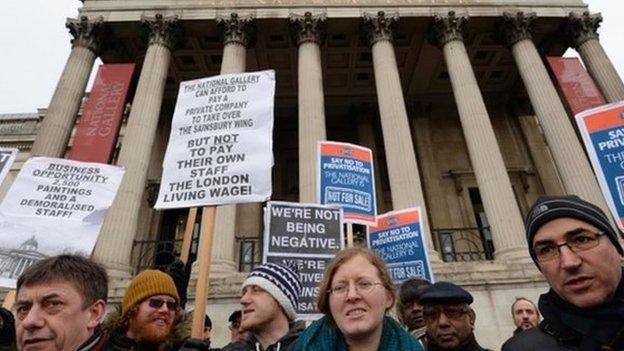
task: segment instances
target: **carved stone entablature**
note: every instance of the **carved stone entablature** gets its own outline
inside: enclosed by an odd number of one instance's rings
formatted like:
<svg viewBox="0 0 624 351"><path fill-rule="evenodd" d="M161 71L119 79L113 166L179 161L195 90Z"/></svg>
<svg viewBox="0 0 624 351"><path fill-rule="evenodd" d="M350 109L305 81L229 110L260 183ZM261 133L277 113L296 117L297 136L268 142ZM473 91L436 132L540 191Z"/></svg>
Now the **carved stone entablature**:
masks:
<svg viewBox="0 0 624 351"><path fill-rule="evenodd" d="M517 13L504 12L503 17L503 29L502 33L504 42L508 45L512 46L519 41L527 39L532 39L532 31L537 17L535 13L525 13L521 11L515 12Z"/></svg>
<svg viewBox="0 0 624 351"><path fill-rule="evenodd" d="M295 14L290 14L289 18L290 24L290 31L293 42L300 46L302 43L311 42L321 44L324 39L326 18L326 14L325 13L314 15L310 12L306 12L303 16Z"/></svg>
<svg viewBox="0 0 624 351"><path fill-rule="evenodd" d="M369 43L371 46L380 41L387 41L392 42L393 38L393 30L395 25L399 18L398 13L389 14L387 15L384 11L380 11L375 15L364 12L363 19L367 28L365 33Z"/></svg>
<svg viewBox="0 0 624 351"><path fill-rule="evenodd" d="M239 44L247 48L253 45L255 31L253 25L253 16L251 15L241 17L236 13L231 13L229 17L217 17L216 20L222 32L223 40L224 45L233 44Z"/></svg>
<svg viewBox="0 0 624 351"><path fill-rule="evenodd" d="M175 15L164 17L162 14L158 13L153 17L141 16L141 21L143 25L148 31L148 45L162 45L172 50L174 46L179 33L179 16Z"/></svg>
<svg viewBox="0 0 624 351"><path fill-rule="evenodd" d="M434 21L429 37L430 42L437 46L442 47L449 42L457 40L462 41L465 34L465 27L468 20L468 15L464 14L457 14L453 11L449 11L447 15L435 14Z"/></svg>
<svg viewBox="0 0 624 351"><path fill-rule="evenodd" d="M98 51L101 45L103 25L103 18L99 16L90 20L87 16L82 16L77 19L67 18L66 26L73 38L71 41L73 47L80 46L87 48L97 54Z"/></svg>
<svg viewBox="0 0 624 351"><path fill-rule="evenodd" d="M600 13L592 14L585 12L581 14L570 12L566 29L567 34L570 41L570 45L576 48L580 46L587 41L591 39L598 39L598 33L597 31L602 21L602 17Z"/></svg>

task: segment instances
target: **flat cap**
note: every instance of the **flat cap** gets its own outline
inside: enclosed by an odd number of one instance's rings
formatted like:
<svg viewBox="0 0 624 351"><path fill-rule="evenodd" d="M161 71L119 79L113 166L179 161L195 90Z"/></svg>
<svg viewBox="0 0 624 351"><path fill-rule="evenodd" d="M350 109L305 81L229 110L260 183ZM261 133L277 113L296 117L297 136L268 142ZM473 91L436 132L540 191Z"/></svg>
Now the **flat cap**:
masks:
<svg viewBox="0 0 624 351"><path fill-rule="evenodd" d="M474 300L470 293L459 286L449 282L437 282L426 289L420 296L420 302L422 305L441 304L457 304L464 303L471 304Z"/></svg>

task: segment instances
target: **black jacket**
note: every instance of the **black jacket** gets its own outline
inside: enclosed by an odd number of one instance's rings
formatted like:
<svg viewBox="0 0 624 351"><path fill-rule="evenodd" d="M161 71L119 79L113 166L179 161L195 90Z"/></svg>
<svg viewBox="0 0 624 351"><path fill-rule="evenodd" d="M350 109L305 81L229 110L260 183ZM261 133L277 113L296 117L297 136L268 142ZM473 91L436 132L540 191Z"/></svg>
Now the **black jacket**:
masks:
<svg viewBox="0 0 624 351"><path fill-rule="evenodd" d="M251 335L245 340L228 345L221 349L221 351L290 351L294 350L296 342L303 329L298 327L292 327L288 333L274 344L264 349L262 347L260 343L253 334Z"/></svg>
<svg viewBox="0 0 624 351"><path fill-rule="evenodd" d="M489 350L481 347L477 342L473 333L470 337L470 339L466 344L462 345L458 348L453 350L454 351L491 351ZM445 349L439 348L439 347L431 342L432 339L429 336L428 340L429 340L426 350L429 351L448 351Z"/></svg>
<svg viewBox="0 0 624 351"><path fill-rule="evenodd" d="M580 350L574 345L578 342L572 339L558 341L553 330L546 321L542 321L538 327L531 328L515 335L502 345L502 351L519 351L532 350L564 351Z"/></svg>
<svg viewBox="0 0 624 351"><path fill-rule="evenodd" d="M577 350L590 351L599 350L603 351L614 350L624 350L624 278L617 287L613 300L602 305L590 308L579 308L563 300L552 290L540 296L539 307L544 319L537 327L529 329L514 336L503 345L502 350L507 351L541 350L546 351L572 351Z"/></svg>
<svg viewBox="0 0 624 351"><path fill-rule="evenodd" d="M0 307L0 318L2 322L0 325L0 351L12 351L17 350L15 342L16 342L15 327L14 318L11 312L4 308Z"/></svg>

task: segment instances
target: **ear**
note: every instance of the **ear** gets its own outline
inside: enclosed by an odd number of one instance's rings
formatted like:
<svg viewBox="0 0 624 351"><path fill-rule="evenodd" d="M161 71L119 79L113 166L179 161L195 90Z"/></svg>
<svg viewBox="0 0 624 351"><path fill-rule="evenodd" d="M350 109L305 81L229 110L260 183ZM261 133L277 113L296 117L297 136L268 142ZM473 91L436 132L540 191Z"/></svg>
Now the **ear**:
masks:
<svg viewBox="0 0 624 351"><path fill-rule="evenodd" d="M386 289L384 289L386 297L385 310L386 312L390 310L394 304L395 302L395 296Z"/></svg>
<svg viewBox="0 0 624 351"><path fill-rule="evenodd" d="M476 315L473 309L471 308L470 307L468 311L469 321L471 328L472 329L474 330L475 323L476 319Z"/></svg>
<svg viewBox="0 0 624 351"><path fill-rule="evenodd" d="M89 329L93 329L101 323L106 312L106 302L100 299L90 306L88 309L90 316L89 321L87 326Z"/></svg>

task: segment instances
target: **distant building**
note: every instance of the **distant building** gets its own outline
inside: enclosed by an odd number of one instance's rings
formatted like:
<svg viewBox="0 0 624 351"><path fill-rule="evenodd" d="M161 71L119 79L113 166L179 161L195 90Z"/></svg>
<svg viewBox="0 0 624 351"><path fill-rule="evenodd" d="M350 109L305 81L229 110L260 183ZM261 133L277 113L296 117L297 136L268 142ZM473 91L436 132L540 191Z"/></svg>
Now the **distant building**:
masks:
<svg viewBox="0 0 624 351"><path fill-rule="evenodd" d="M48 256L38 252L38 243L34 236L21 244L19 248L6 250L7 249L0 248L0 277L11 279L17 279L22 273L26 269L36 262Z"/></svg>

